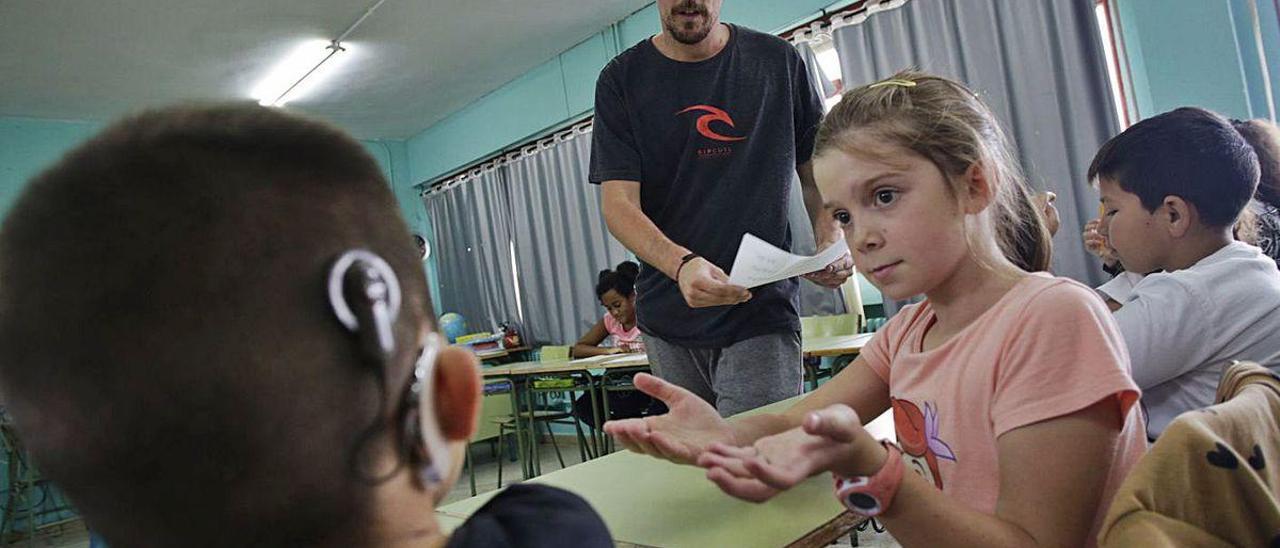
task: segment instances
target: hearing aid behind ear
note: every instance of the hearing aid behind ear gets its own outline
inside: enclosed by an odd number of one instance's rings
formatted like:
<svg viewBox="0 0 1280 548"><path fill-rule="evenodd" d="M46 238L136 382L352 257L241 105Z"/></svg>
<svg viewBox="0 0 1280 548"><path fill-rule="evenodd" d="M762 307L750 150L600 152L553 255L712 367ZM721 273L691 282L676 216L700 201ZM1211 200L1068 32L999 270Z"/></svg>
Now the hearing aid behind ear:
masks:
<svg viewBox="0 0 1280 548"><path fill-rule="evenodd" d="M330 270L327 287L330 304L339 321L350 331L356 334L366 355L374 360L385 361L394 353L395 345L392 327L398 317L401 301L401 294L398 279L390 267L381 257L367 250L356 249L347 251L337 259Z"/></svg>
<svg viewBox="0 0 1280 548"><path fill-rule="evenodd" d="M384 369L396 350L393 326L398 317L402 297L397 275L381 257L363 248L344 252L334 263L329 272L327 287L329 302L339 322L356 336L364 354ZM423 484L432 485L440 482L449 470L450 456L432 401L436 360L442 344L438 335L431 333L428 337L415 364L409 395L406 431L414 444L423 463L418 475Z"/></svg>
<svg viewBox="0 0 1280 548"><path fill-rule="evenodd" d="M435 369L442 344L441 337L434 332L427 336L421 355L415 365L413 382L410 387L410 397L416 398L416 414L411 413L410 417L417 416L416 428L409 431L416 433L421 444L423 464L418 473L419 479L426 485L433 485L442 482L449 471L452 457L450 453L439 422L432 399L434 392Z"/></svg>

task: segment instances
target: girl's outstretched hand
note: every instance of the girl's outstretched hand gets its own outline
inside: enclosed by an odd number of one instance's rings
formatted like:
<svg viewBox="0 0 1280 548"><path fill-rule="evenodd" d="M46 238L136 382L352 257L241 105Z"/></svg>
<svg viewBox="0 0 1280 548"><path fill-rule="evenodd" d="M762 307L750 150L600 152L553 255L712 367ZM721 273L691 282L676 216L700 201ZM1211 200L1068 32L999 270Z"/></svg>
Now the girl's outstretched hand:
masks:
<svg viewBox="0 0 1280 548"><path fill-rule="evenodd" d="M719 443L729 446L736 444L733 429L710 404L685 389L645 373L638 373L632 381L640 391L665 403L669 410L667 414L608 422L604 426L604 430L629 450L650 455L680 464L693 464L711 443Z"/></svg>
<svg viewBox="0 0 1280 548"><path fill-rule="evenodd" d="M846 405L836 404L807 415L802 426L779 434L759 439L752 446L738 447L716 442L696 460L698 465L707 469L707 477L729 495L752 502L763 502L820 472L833 471L848 476L873 474L883 462L885 451L862 426L857 413Z"/></svg>

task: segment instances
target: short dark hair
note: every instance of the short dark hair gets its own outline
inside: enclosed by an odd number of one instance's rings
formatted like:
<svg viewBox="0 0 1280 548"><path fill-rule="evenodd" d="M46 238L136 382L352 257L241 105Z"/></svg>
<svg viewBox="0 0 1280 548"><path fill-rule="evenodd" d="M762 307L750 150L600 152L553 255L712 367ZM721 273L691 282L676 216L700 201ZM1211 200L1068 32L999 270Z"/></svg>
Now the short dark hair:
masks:
<svg viewBox="0 0 1280 548"><path fill-rule="evenodd" d="M1259 166L1254 150L1227 119L1207 110L1194 107L1183 107L1141 121L1106 142L1096 154L1087 172L1090 182L1103 179L1114 181L1124 191L1137 195L1145 209L1152 211L1158 208L1166 196L1178 196L1195 206L1205 226L1227 227L1232 225L1253 195L1259 180Z"/></svg>
<svg viewBox="0 0 1280 548"><path fill-rule="evenodd" d="M402 343L382 377L372 372L327 306L324 278L333 259L358 246L382 256L398 275L404 300L393 332L397 341L415 341L429 315L425 281L391 191L375 162L353 138L330 126L254 105L188 106L148 112L115 123L30 182L0 230L0 391L41 471L63 488L91 527L119 546L303 545L359 528L369 517L374 485L351 469L364 453L392 446L389 427L367 442L376 425L392 422L386 392L407 385L415 350Z"/></svg>

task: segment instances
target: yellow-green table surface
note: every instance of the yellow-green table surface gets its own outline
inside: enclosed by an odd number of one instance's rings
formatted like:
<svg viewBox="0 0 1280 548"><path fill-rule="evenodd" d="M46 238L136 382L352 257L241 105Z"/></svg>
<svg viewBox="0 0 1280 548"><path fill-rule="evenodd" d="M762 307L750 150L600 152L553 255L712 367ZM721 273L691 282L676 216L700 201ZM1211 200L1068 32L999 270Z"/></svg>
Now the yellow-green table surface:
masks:
<svg viewBox="0 0 1280 548"><path fill-rule="evenodd" d="M638 454L622 451L549 473L529 481L565 489L581 496L602 516L615 540L621 543L663 547L762 546L784 546L803 537L839 516L844 510L833 497L831 480L828 474L820 474L763 504L748 503L730 497L705 478L705 470L691 466L682 466ZM447 527L455 526L495 495L495 491L443 506L438 511ZM878 437L892 437L892 422L888 412L867 427ZM751 413L780 411L790 406L792 399L766 406Z"/></svg>

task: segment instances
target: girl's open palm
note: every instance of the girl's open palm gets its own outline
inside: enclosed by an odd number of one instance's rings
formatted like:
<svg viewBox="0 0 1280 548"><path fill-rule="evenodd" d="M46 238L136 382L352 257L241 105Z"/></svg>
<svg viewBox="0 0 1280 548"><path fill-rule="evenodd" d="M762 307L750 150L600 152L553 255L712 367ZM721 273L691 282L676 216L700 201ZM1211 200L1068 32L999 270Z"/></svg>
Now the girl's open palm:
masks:
<svg viewBox="0 0 1280 548"><path fill-rule="evenodd" d="M857 414L847 406L838 403L813 413L807 417L803 426L757 440L751 447L735 447L723 444L713 444L698 460L698 465L707 469L707 477L729 495L752 502L763 502L803 481L812 475L839 467L844 463L855 463L858 458L859 442L874 441L862 426Z"/></svg>
<svg viewBox="0 0 1280 548"><path fill-rule="evenodd" d="M613 436L627 449L682 464L693 464L709 445L716 442L728 445L736 444L732 428L711 405L689 391L645 373L635 375L633 382L638 390L665 403L669 410L666 414L640 418L606 422L604 431Z"/></svg>

